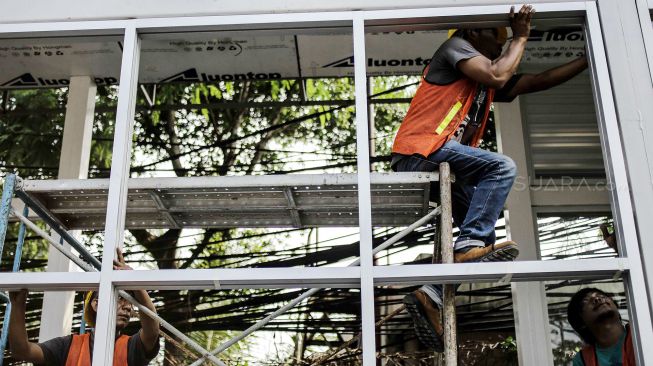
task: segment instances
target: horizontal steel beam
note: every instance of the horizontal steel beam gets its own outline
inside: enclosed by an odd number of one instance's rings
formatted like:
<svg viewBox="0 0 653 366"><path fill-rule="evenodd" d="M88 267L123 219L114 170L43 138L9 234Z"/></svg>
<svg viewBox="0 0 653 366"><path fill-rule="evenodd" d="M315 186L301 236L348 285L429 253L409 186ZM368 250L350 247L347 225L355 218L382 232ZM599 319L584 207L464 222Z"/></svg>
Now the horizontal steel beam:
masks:
<svg viewBox="0 0 653 366"><path fill-rule="evenodd" d="M28 289L31 291L66 291L75 290L84 291L98 289L100 278L100 272L18 272L4 273L0 273L0 288L3 290L11 290Z"/></svg>
<svg viewBox="0 0 653 366"><path fill-rule="evenodd" d="M249 268L227 269L199 269L138 271L136 276L132 271L113 271L112 276L113 283L123 289L163 289L167 290L178 289L207 289L211 288L222 289L249 288L299 288L324 287L355 288L360 286L360 271L358 267L308 267L304 268Z"/></svg>
<svg viewBox="0 0 653 366"><path fill-rule="evenodd" d="M354 14L365 19L370 26L380 25L384 26L429 23L440 23L453 24L482 22L494 21L508 24L505 15L510 2L500 5L466 6L439 8L401 9L371 11L311 12L305 13L259 14L243 15L145 18L125 20L45 22L10 24L0 24L0 38L96 35L119 35L125 28L134 27L142 34L151 33L196 31L235 30L263 30L292 28L295 33L305 28L305 32L317 27L351 27ZM562 3L543 3L537 5L537 19L576 16L582 17L586 3L579 1Z"/></svg>
<svg viewBox="0 0 653 366"><path fill-rule="evenodd" d="M244 3L236 1L217 3L213 0L197 0L190 2L180 2L176 0L140 0L137 6L117 7L100 0L73 0L65 3L69 6L62 7L48 0L32 0L28 3L14 2L0 13L0 23L37 22L43 22L61 19L67 21L97 19L126 19L154 17L168 17L180 14L187 16L277 13L364 10L397 9L398 5L397 0L379 0L372 2L365 0L337 0L326 2L318 2L299 0L250 0ZM485 0L403 0L400 5L404 8L425 8L455 6L475 6L489 2ZM533 0L532 3L538 5L552 0ZM556 2L573 2L573 0L556 0Z"/></svg>
<svg viewBox="0 0 653 366"><path fill-rule="evenodd" d="M219 176L172 178L129 178L128 186L130 190L152 190L173 188L177 189L253 187L258 188L288 186L344 185L357 185L357 174L293 174L287 175L235 176ZM87 179L83 180L69 179L59 179L55 180L24 180L22 190L26 192L47 192L73 190L87 190L91 191L108 190L109 184L109 179ZM424 183L438 180L438 172L424 172L416 173L412 172L394 173L371 173L371 184L409 184Z"/></svg>
<svg viewBox="0 0 653 366"><path fill-rule="evenodd" d="M526 261L482 263L442 264L408 265L404 266L374 266L375 285L412 285L434 283L448 284L453 283L479 283L537 281L562 280L569 279L592 279L611 278L628 270L628 260L624 258L605 258L601 259L566 260L546 261Z"/></svg>
<svg viewBox="0 0 653 366"><path fill-rule="evenodd" d="M237 268L125 271L114 271L110 274L113 284L123 289L142 289L153 290L261 288L360 288L360 267L306 267L304 268ZM401 285L413 285L429 283L479 283L563 280L570 279L598 279L611 278L628 271L628 260L624 258L602 258L594 259L548 261L528 261L489 263L428 264L420 265L390 266L375 266L373 270L375 286ZM37 291L85 290L98 288L100 273L57 272L39 273L2 273L1 290L14 290L24 288Z"/></svg>
<svg viewBox="0 0 653 366"><path fill-rule="evenodd" d="M151 290L264 288L356 288L360 286L360 267L347 267L254 268L114 271L110 274L113 284L122 289L144 289ZM598 279L611 278L628 271L628 260L624 258L602 258L596 259L544 261L527 261L492 263L435 264L394 266L377 266L373 268L374 282L376 286L397 285L413 285L429 283L464 283L540 281L572 279ZM38 291L85 290L97 288L99 281L99 273L51 272L47 273L1 273L0 289L5 290L25 288Z"/></svg>

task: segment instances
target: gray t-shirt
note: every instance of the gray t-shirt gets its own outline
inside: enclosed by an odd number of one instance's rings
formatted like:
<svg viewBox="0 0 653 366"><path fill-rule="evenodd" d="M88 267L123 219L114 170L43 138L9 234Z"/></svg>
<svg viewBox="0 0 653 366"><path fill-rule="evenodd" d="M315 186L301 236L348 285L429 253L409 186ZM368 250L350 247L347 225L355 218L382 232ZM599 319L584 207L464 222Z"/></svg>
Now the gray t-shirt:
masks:
<svg viewBox="0 0 653 366"><path fill-rule="evenodd" d="M464 77L464 74L459 71L457 67L458 62L482 55L472 45L470 42L460 37L452 37L443 43L436 51L430 61L425 79L428 83L439 85L445 85L450 84ZM504 87L495 91L494 102L511 102L515 96L509 96L510 92L520 78L522 74L516 74L506 83Z"/></svg>
<svg viewBox="0 0 653 366"><path fill-rule="evenodd" d="M482 55L468 41L460 37L452 37L443 43L437 50L433 56L429 64L429 68L425 79L430 83L440 85L446 85L452 83L465 76L456 68L459 61L465 60Z"/></svg>
<svg viewBox="0 0 653 366"><path fill-rule="evenodd" d="M64 366L66 362L72 340L72 335L54 338L39 344L44 354L46 362L43 366ZM157 342L154 350L148 354L144 351L144 346L140 338L140 332L136 332L128 341L128 350L127 357L129 366L143 366L148 365L153 358L159 353L159 343ZM90 344L89 343L91 358L93 353L93 333L91 333Z"/></svg>

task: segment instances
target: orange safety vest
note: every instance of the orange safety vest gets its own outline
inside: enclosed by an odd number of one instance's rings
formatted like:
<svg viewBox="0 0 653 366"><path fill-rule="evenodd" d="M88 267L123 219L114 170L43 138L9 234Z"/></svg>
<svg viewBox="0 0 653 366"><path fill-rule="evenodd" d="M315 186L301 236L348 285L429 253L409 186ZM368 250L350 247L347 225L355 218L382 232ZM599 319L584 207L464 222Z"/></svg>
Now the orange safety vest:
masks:
<svg viewBox="0 0 653 366"><path fill-rule="evenodd" d="M623 366L636 366L634 354L634 350L632 342L630 328L626 326L626 338L625 338L622 350L622 362ZM581 351L583 361L585 366L600 366L597 359L595 346L591 345L586 345Z"/></svg>
<svg viewBox="0 0 653 366"><path fill-rule="evenodd" d="M393 145L392 152L404 155L418 154L426 157L440 148L451 138L467 114L474 100L478 87L478 83L468 78L464 77L450 84L440 85L430 83L424 79L428 69L426 67L420 84L400 127ZM473 137L470 146L477 147L483 135L495 92L494 88L488 88L488 98L482 120Z"/></svg>
<svg viewBox="0 0 653 366"><path fill-rule="evenodd" d="M74 334L73 336L65 366L91 366L90 343L90 333L86 333L81 335ZM121 335L115 342L113 361L113 366L128 366L127 356L128 348L128 342L131 336Z"/></svg>

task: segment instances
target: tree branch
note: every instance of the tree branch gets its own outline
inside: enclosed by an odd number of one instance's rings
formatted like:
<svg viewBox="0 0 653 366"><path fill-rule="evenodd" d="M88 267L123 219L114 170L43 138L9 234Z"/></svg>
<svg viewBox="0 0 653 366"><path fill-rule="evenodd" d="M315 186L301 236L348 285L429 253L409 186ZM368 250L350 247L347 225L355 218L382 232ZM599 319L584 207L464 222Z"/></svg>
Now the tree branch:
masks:
<svg viewBox="0 0 653 366"><path fill-rule="evenodd" d="M176 175L180 177L186 176L187 171L183 169L180 158L183 155L180 148L181 144L179 139L175 128L176 120L175 111L167 111L161 115L165 122L166 131L169 136L170 140L170 144L165 147L169 156L174 157L171 161L174 170Z"/></svg>
<svg viewBox="0 0 653 366"><path fill-rule="evenodd" d="M346 107L336 107L323 111L313 113L284 122L280 124L267 127L242 136L228 139L199 147L188 151L179 155L180 156L174 155L167 158L161 159L155 162L133 167L132 170L135 171L156 165L160 163L184 156L189 154L198 152L215 147L220 147L227 146L235 142L254 136L262 134L294 124L300 123L312 119L316 118L322 115L331 113L337 110L345 108Z"/></svg>
<svg viewBox="0 0 653 366"><path fill-rule="evenodd" d="M183 269L188 268L199 256L203 251L211 242L211 238L219 231L227 232L229 230L206 229L203 235L202 241L194 247L189 258L185 260L183 264L178 268Z"/></svg>

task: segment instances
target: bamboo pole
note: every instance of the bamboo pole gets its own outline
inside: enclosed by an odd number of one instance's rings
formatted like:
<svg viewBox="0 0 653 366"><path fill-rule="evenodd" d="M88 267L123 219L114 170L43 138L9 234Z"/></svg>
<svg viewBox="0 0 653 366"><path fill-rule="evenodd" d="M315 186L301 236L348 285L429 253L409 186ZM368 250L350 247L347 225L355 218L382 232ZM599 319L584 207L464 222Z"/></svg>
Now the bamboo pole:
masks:
<svg viewBox="0 0 653 366"><path fill-rule="evenodd" d="M440 163L440 193L441 221L440 226L442 258L442 263L453 263L452 222L452 209L451 180L450 167L448 163ZM444 318L444 355L446 366L457 366L457 344L456 325L455 302L455 285L444 285L444 292L443 306Z"/></svg>

